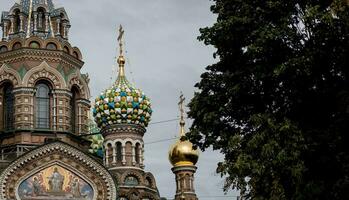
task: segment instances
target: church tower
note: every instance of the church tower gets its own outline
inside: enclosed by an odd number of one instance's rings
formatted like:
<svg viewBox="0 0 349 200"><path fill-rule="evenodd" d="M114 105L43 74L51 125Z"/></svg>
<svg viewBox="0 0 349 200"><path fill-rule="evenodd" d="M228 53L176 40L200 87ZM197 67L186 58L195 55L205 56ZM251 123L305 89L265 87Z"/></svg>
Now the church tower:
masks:
<svg viewBox="0 0 349 200"><path fill-rule="evenodd" d="M169 160L173 166L172 171L175 175L176 185L176 191L175 200L198 200L195 192L194 185L194 175L197 169L196 164L198 160L199 156L199 151L193 148L193 144L189 141L185 139L185 129L184 110L184 106L183 106L185 98L181 94L179 104L181 116L180 121L180 139L170 148L169 155Z"/></svg>
<svg viewBox="0 0 349 200"><path fill-rule="evenodd" d="M119 195L121 200L127 200L150 199L155 200L160 199L154 176L150 173L144 171L144 155L144 145L143 138L152 113L151 105L149 99L141 90L134 87L127 79L125 75L125 59L123 53L123 39L124 31L120 25L118 41L120 52L117 61L119 67L117 80L111 88L105 90L100 96L96 98L95 106L93 112L96 122L100 129L104 137L104 147L105 151L104 158L104 164L108 169L117 179L119 187Z"/></svg>
<svg viewBox="0 0 349 200"><path fill-rule="evenodd" d="M84 137L88 132L88 114L90 110L89 76L80 72L84 63L79 49L71 45L68 40L70 24L67 14L63 8L56 8L51 0L21 0L14 4L8 12L2 12L1 19L2 34L0 44L0 200L22 200L26 199L41 200L63 199L68 200L86 199L101 200L117 200L117 186L113 176L104 166L101 159L89 152L91 142Z"/></svg>
<svg viewBox="0 0 349 200"><path fill-rule="evenodd" d="M64 8L55 8L51 0L21 0L19 4L17 3L7 12L2 12L1 23L3 33L0 45L0 140L1 149L0 165L5 165L29 150L52 140L60 140L76 146L84 146L89 144L82 139L77 137L82 134L86 134L88 130L87 122L90 103L90 92L88 87L89 79L87 74L81 74L80 71L84 63L80 51L77 47L72 47L68 40L68 33L70 26L69 20Z"/></svg>

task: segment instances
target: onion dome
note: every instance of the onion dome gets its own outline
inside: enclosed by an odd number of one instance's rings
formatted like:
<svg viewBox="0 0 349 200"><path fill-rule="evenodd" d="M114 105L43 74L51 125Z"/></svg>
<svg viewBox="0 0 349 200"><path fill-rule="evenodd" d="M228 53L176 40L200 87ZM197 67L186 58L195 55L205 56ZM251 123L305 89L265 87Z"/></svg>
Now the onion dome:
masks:
<svg viewBox="0 0 349 200"><path fill-rule="evenodd" d="M170 163L174 166L191 166L196 164L199 158L199 151L195 148L194 148L192 143L189 141L184 139L185 134L185 130L184 111L183 107L184 99L182 94L180 100L179 106L180 105L181 116L180 125L180 139L170 148L169 155L169 159Z"/></svg>
<svg viewBox="0 0 349 200"><path fill-rule="evenodd" d="M98 96L95 101L95 105L93 109L93 114L98 127L103 128L111 125L120 124L133 124L140 125L146 128L149 123L152 113L151 104L149 99L141 90L136 88L126 79L124 67L125 65L125 60L123 54L122 41L121 43L123 32L121 25L120 27L120 35L118 39L120 47L120 55L117 60L119 67L119 73L116 81L111 88L107 89Z"/></svg>

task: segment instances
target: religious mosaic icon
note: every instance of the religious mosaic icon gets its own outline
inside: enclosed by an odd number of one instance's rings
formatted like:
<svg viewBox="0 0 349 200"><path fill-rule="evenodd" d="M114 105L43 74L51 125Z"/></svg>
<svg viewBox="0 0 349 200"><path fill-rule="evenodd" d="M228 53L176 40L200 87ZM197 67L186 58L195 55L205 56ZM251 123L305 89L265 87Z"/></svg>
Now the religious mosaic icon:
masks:
<svg viewBox="0 0 349 200"><path fill-rule="evenodd" d="M90 184L89 184L82 178L70 171L58 165L54 165L35 174L23 181L19 186L18 191L18 195L21 200L92 200L94 196L94 192Z"/></svg>

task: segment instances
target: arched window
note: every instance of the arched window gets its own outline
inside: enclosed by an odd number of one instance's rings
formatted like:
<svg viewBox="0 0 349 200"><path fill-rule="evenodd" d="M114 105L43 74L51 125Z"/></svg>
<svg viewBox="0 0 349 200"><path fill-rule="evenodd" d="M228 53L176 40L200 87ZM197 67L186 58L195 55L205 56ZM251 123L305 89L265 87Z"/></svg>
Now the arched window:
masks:
<svg viewBox="0 0 349 200"><path fill-rule="evenodd" d="M71 112L71 131L72 133L76 133L78 130L78 123L77 125L78 119L78 107L75 105L77 104L76 102L79 97L79 90L75 87L73 87L71 93L72 93L72 97L70 102Z"/></svg>
<svg viewBox="0 0 349 200"><path fill-rule="evenodd" d="M45 30L45 26L46 22L45 17L45 12L46 12L44 8L41 7L37 9L38 16L36 17L38 17L37 24L38 31L44 32Z"/></svg>
<svg viewBox="0 0 349 200"><path fill-rule="evenodd" d="M67 53L70 54L69 49L67 46L64 46L63 50L65 50L63 51Z"/></svg>
<svg viewBox="0 0 349 200"><path fill-rule="evenodd" d="M50 89L47 85L43 83L39 83L36 87L36 128L41 129L49 129L50 127Z"/></svg>
<svg viewBox="0 0 349 200"><path fill-rule="evenodd" d="M31 44L29 45L31 49L32 48L36 48L34 49L40 48L40 44L38 42L34 41L29 43Z"/></svg>
<svg viewBox="0 0 349 200"><path fill-rule="evenodd" d="M136 163L138 163L139 165L140 161L140 145L138 142L135 147L135 157Z"/></svg>
<svg viewBox="0 0 349 200"><path fill-rule="evenodd" d="M47 49L52 50L57 50L57 45L53 43L48 43L46 47Z"/></svg>
<svg viewBox="0 0 349 200"><path fill-rule="evenodd" d="M14 129L14 100L13 87L11 84L7 83L5 83L2 89L3 89L3 103L2 101L3 109L3 116L2 114L3 124L4 130L8 131Z"/></svg>
<svg viewBox="0 0 349 200"><path fill-rule="evenodd" d="M117 161L120 162L122 161L122 146L121 142L117 142L116 145L116 151Z"/></svg>
<svg viewBox="0 0 349 200"><path fill-rule="evenodd" d="M1 46L0 49L0 53L2 53L8 51L8 50L7 46Z"/></svg>
<svg viewBox="0 0 349 200"><path fill-rule="evenodd" d="M74 50L73 54L75 58L79 59L79 56L77 52L75 51Z"/></svg>
<svg viewBox="0 0 349 200"><path fill-rule="evenodd" d="M20 25L21 25L20 21L20 17L19 14L20 16L20 11L17 9L14 13L14 24L15 22L14 27L14 33L18 33L20 30Z"/></svg>
<svg viewBox="0 0 349 200"><path fill-rule="evenodd" d="M22 46L20 42L16 42L13 46L12 49L15 50L21 48Z"/></svg>

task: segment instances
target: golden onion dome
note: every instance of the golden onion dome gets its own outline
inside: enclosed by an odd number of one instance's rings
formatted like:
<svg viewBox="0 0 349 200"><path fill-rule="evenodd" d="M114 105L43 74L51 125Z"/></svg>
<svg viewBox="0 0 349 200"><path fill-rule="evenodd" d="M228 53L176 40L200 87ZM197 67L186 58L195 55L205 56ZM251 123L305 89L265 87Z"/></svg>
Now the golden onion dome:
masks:
<svg viewBox="0 0 349 200"><path fill-rule="evenodd" d="M198 150L193 148L193 144L190 142L186 140L183 140L179 139L170 149L169 154L169 159L170 163L174 166L178 166L195 165L197 162L199 158L199 152Z"/></svg>
<svg viewBox="0 0 349 200"><path fill-rule="evenodd" d="M181 95L179 104L180 108L181 115L180 124L180 139L170 148L169 153L169 159L170 163L174 166L190 166L194 165L198 162L199 156L199 152L193 145L190 141L186 140L185 139L185 131L184 110L183 105L185 98Z"/></svg>

